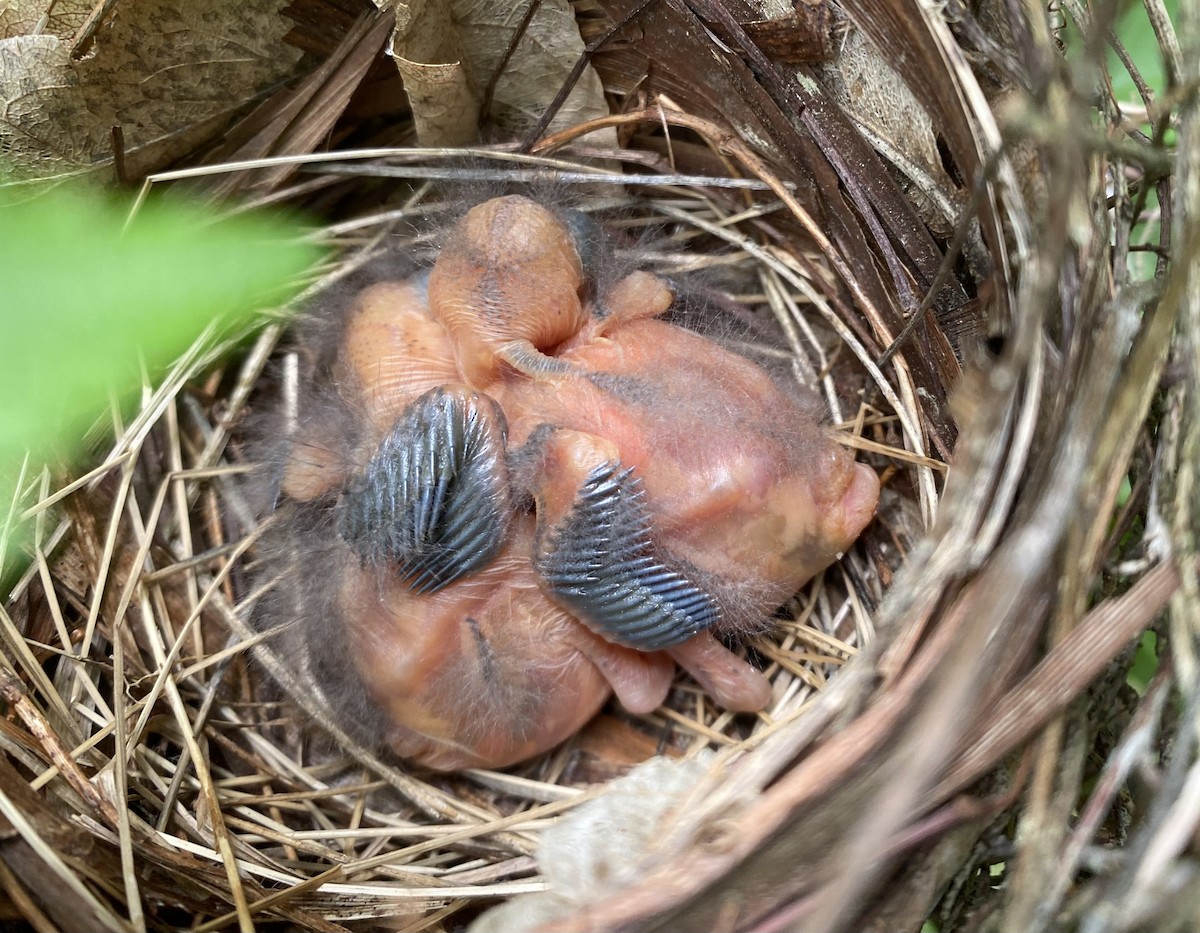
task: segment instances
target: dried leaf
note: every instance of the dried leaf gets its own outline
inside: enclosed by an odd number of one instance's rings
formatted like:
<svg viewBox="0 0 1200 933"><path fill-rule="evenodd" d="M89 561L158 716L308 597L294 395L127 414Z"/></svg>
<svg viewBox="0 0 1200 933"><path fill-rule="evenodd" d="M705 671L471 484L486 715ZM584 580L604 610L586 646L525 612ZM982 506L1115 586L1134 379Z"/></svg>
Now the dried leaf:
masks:
<svg viewBox="0 0 1200 933"><path fill-rule="evenodd" d="M111 156L113 127L121 127L127 156L138 155L130 164L131 174L171 160L214 134L249 98L294 74L300 53L281 42L290 24L279 15L283 0L251 0L225 10L211 3L197 6L178 0L147 0L119 5L95 33L91 54L82 61L72 60L68 43L53 35L15 36L0 40L0 148L7 171L38 175L90 168Z"/></svg>
<svg viewBox="0 0 1200 933"><path fill-rule="evenodd" d="M475 0L452 0L448 4L431 0L414 0L397 4L393 54L411 100L419 137L424 145L454 145L477 140L481 107L491 92L489 113L483 115L503 136L517 136L535 126L569 76L585 47L567 0L543 0L509 56L528 6ZM590 66L584 70L549 127L557 129L609 114L599 77Z"/></svg>
<svg viewBox="0 0 1200 933"><path fill-rule="evenodd" d="M53 4L46 0L11 0L0 6L0 39L23 35L52 35L62 39L70 39L86 21L93 6L92 0L64 0ZM44 15L47 21L38 28Z"/></svg>
<svg viewBox="0 0 1200 933"><path fill-rule="evenodd" d="M373 65L378 61L381 48L390 32L389 17L373 11L360 17L326 56L322 64L303 79L277 92L226 133L222 144L213 148L203 161L207 164L311 153L325 140ZM297 164L283 164L254 173L238 172L220 176L210 190L219 197L252 187L263 191L278 187L296 171Z"/></svg>
<svg viewBox="0 0 1200 933"><path fill-rule="evenodd" d="M914 198L924 220L941 236L950 237L961 197L958 187L946 172L937 148L936 133L929 113L869 38L860 30L850 30L835 62L821 70L824 87L866 134L876 149L912 182L907 193Z"/></svg>
<svg viewBox="0 0 1200 933"><path fill-rule="evenodd" d="M952 39L945 19L930 7L907 0L843 0L844 11L854 24L871 38L886 61L928 113L966 192L978 183L984 164L984 153L993 151L999 144L997 127L964 55ZM971 257L975 266L990 260L996 318L1003 320L1009 317L1011 279L994 199L989 197L980 202L978 213L979 231L988 260L980 256ZM968 257L977 250L974 244L968 243Z"/></svg>
<svg viewBox="0 0 1200 933"><path fill-rule="evenodd" d="M78 120L86 113L86 105L79 89L67 46L53 35L21 36L0 40L0 104L3 108L0 120L0 157L6 166L32 170L36 167L42 175L85 164L94 144Z"/></svg>

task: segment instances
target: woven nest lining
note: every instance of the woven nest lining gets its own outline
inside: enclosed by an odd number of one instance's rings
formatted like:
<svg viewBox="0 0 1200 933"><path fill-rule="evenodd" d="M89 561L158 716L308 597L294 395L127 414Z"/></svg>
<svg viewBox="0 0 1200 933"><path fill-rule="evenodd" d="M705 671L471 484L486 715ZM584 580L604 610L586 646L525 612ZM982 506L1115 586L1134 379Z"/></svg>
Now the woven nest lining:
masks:
<svg viewBox="0 0 1200 933"><path fill-rule="evenodd" d="M757 716L724 714L685 680L650 717L607 711L571 743L510 771L431 775L380 757L346 735L311 696L280 697L260 672L278 661L244 621L254 595L245 568L255 551L241 420L262 401L264 372L286 369L285 318L275 316L249 347L197 345L146 397L137 417L86 475L48 478L38 493L35 559L6 606L0 690L8 706L0 771L8 824L5 885L25 920L47 915L20 872L21 859L44 862L63 891L59 910L90 928L243 927L457 929L487 904L545 888L534 858L541 830L647 756L721 753L648 852L643 882L597 901L578 891L561 929L706 929L725 916L730 929L905 927L929 915L937 895L911 879L949 859L977 880L1004 857L972 863L968 852L989 827L1007 840L1019 825L1035 835L1022 866L1048 863L1067 848L1072 873L1051 879L1059 904L1083 859L1082 828L1094 832L1128 767L1112 756L1082 818L1068 825L1089 750L1147 744L1174 677L1167 668L1140 702L1121 688L1130 643L1153 622L1179 584L1181 570L1121 541L1133 523L1147 524L1152 481L1163 503L1188 460L1173 446L1193 432L1182 392L1155 395L1186 286L1165 263L1166 298L1158 302L1099 272L1111 258L1107 214L1097 210L1082 244L1056 200L1032 219L1011 162L999 158L976 207L1004 344L995 359L980 348L992 319L954 328L930 314L911 341L889 348L902 329L879 302L881 274L867 284L792 176L716 122L665 102L551 135L529 156L482 148L476 164L598 174L581 199L617 229L657 225L666 233L637 250L639 263L662 273L719 269L749 307L770 311L797 373L834 413L832 430L885 478L879 518L852 551L798 594L773 632L751 643L774 683L773 705ZM757 185L726 189L667 177L632 198L568 146L596 126L668 127ZM414 195L378 214L337 220L325 232L338 257L313 275L309 295L382 248L429 249L408 221L438 214L421 172L455 181L463 154L407 149L366 164L363 175L398 176ZM1052 145L1029 132L1043 159L1044 185L1094 207L1125 194L1085 142ZM1015 875L1009 917L1034 916L1033 879ZM1133 875L1120 866L1086 892L1100 905ZM968 108L975 134L1001 148L991 112ZM1074 282L1071 328L1059 326L1064 284ZM1113 509L1121 477L1131 477L1128 505ZM963 360L952 416L944 400ZM1195 237L1171 247L1194 259Z"/></svg>

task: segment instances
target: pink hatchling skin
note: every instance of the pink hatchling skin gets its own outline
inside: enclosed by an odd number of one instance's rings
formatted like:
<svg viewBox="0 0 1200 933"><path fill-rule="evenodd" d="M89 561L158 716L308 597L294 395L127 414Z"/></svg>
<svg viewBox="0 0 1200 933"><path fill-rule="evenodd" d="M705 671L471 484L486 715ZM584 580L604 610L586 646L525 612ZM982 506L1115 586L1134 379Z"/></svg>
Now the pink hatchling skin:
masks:
<svg viewBox="0 0 1200 933"><path fill-rule="evenodd" d="M483 565L433 592L418 592L389 566L339 542L328 573L338 582L333 606L356 672L387 725L385 742L399 755L437 769L503 766L540 753L567 739L592 717L612 693L632 712L650 712L664 700L679 662L724 709L761 710L771 698L766 679L712 634L762 631L772 611L852 544L873 515L880 487L874 471L855 462L760 366L662 317L674 299L666 282L646 272L632 272L589 299L576 242L559 215L521 196L489 200L470 211L450 236L428 277L372 285L358 295L346 316L333 373L345 412L361 420L358 447L348 456L327 439L342 432L307 426L294 442L281 487L297 503L332 494L362 471L417 400L434 390L479 413L501 455L492 499L510 517L494 553ZM661 650L631 648L592 618L586 596L572 603L547 575L556 553L590 476L603 464L615 465L638 487L654 558L707 596L720 617L713 626Z"/></svg>

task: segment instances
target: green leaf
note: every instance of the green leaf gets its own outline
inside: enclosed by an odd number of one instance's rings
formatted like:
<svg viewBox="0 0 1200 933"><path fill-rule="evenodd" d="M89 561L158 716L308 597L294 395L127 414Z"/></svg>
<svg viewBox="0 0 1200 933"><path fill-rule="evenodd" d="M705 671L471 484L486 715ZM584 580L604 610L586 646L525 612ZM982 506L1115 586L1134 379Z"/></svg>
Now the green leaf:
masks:
<svg viewBox="0 0 1200 933"><path fill-rule="evenodd" d="M1143 634L1134 659L1127 673L1127 682L1140 696L1144 694L1151 680L1157 672L1159 661L1157 651L1157 635L1152 631L1148 631Z"/></svg>
<svg viewBox="0 0 1200 933"><path fill-rule="evenodd" d="M145 205L126 227L131 205L91 194L59 190L17 203L10 196L0 202L0 527L4 523L13 500L16 476L28 452L34 463L51 456L70 456L87 426L104 411L112 398L128 398L148 375L153 381L212 324L225 333L246 324L255 311L277 305L294 293L296 276L319 257L316 247L300 241L295 223L248 216L216 222L210 210L178 202Z"/></svg>

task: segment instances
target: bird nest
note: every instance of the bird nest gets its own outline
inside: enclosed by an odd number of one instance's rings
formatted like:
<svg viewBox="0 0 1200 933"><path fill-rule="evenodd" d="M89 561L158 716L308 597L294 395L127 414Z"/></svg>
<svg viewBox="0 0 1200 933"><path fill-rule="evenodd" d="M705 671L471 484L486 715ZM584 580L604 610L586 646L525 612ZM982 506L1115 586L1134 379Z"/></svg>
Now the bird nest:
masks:
<svg viewBox="0 0 1200 933"><path fill-rule="evenodd" d="M411 129L438 136L407 72L411 102L381 124L377 104L397 78L382 53L392 14L312 3L297 39L314 70L276 93L188 166L149 180L210 190L252 205L285 201L329 218L316 234L331 250L291 309L266 314L253 342L200 343L143 396L139 416L81 471L33 482L31 563L4 602L0 794L6 917L35 929L463 929L490 906L542 891L539 910L509 923L542 930L1025 929L1188 929L1196 917L1197 569L1195 551L1200 321L1197 83L1200 21L1178 41L1161 6L1148 4L1174 90L1133 113L1097 80L1112 13L1068 5L1078 56L1063 58L1055 23L984 4L976 10L895 2L799 5L786 16L738 16L719 4L633 4L615 0L573 8L587 53L518 144L416 148ZM431 773L367 746L288 673L270 639L250 627L260 527L245 479L255 466L247 425L275 399L291 363L290 315L382 251L428 259L438 227L464 189L529 190L566 198L609 230L625 263L696 285L710 327L734 313L821 403L831 435L881 475L878 517L857 543L781 608L773 628L740 646L771 680L772 700L759 714L726 713L682 674L661 709L637 716L611 705L566 744L510 769ZM568 821L638 764L657 756L680 764L603 824ZM552 122L586 63L603 83L607 113ZM566 878L538 851L543 834L572 827L593 868ZM1152 676L1130 676L1139 647Z"/></svg>

